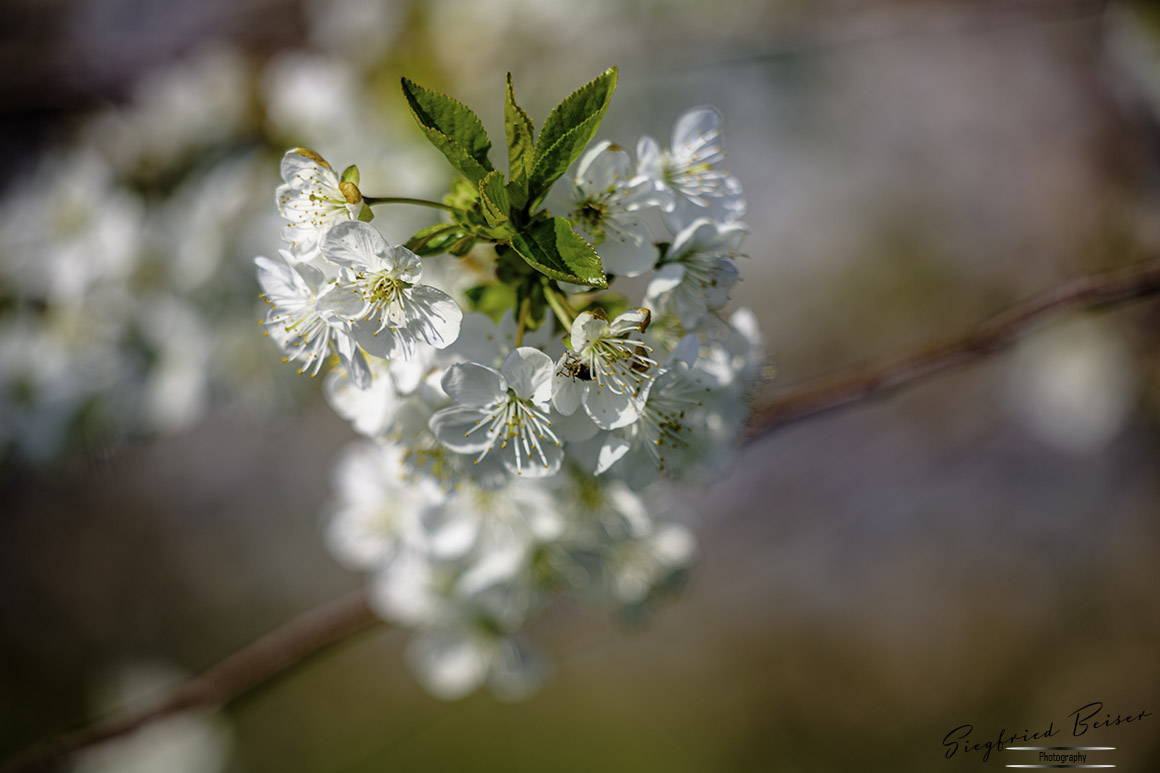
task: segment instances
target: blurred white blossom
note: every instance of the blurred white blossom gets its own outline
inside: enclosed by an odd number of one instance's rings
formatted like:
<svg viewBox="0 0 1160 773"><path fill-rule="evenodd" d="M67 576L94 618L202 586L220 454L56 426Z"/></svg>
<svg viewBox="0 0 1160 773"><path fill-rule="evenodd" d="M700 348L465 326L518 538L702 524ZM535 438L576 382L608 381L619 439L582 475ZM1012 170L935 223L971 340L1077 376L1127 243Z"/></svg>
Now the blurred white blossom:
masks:
<svg viewBox="0 0 1160 773"><path fill-rule="evenodd" d="M1015 415L1027 428L1044 441L1065 451L1079 453L1096 451L1112 441L1131 413L1137 392L1133 359L1113 323L1095 318L1077 317L1056 325L1020 343L1010 366L1010 396Z"/></svg>

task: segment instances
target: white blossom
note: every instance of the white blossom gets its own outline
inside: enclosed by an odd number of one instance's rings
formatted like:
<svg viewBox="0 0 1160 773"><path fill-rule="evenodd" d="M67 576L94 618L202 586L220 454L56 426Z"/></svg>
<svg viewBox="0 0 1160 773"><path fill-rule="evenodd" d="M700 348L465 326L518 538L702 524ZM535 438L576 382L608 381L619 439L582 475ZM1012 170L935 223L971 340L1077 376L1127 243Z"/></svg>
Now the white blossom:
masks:
<svg viewBox="0 0 1160 773"><path fill-rule="evenodd" d="M486 684L495 696L504 700L521 700L535 692L544 678L546 667L542 659L520 639L489 628L483 625L460 622L422 631L408 645L406 657L415 674L430 693L443 700L455 700Z"/></svg>
<svg viewBox="0 0 1160 773"><path fill-rule="evenodd" d="M640 395L642 388L652 377L650 370L657 364L649 357L650 349L639 336L648 327L651 317L648 309L633 309L623 313L610 322L601 316L590 312L581 312L573 322L571 330L572 349L561 357L554 375L552 403L561 414L570 415L581 405L596 425L603 429L615 429L635 421L640 409Z"/></svg>
<svg viewBox="0 0 1160 773"><path fill-rule="evenodd" d="M703 215L732 221L745 215L745 201L739 180L721 168L725 158L721 129L722 117L714 107L700 107L685 112L678 119L673 130L670 148L662 149L655 139L646 135L638 142L637 155L640 174L659 183L675 194L665 210L683 212L697 209L706 210Z"/></svg>
<svg viewBox="0 0 1160 773"><path fill-rule="evenodd" d="M649 230L640 213L644 208L670 204L671 196L657 180L636 175L629 153L608 141L603 141L590 148L580 159L571 187L568 215L578 232L596 248L606 273L631 277L639 275L652 268L657 259L657 250Z"/></svg>
<svg viewBox="0 0 1160 773"><path fill-rule="evenodd" d="M383 445L363 441L348 447L336 463L334 471L335 494L327 507L326 538L331 551L339 560L352 569L371 570L385 565L405 546L421 545L424 541L421 523L424 512L442 502L443 494L430 480L406 474L401 449L393 445Z"/></svg>
<svg viewBox="0 0 1160 773"><path fill-rule="evenodd" d="M748 229L737 220L745 209L738 180L724 170L719 114L709 107L682 114L666 150L646 136L638 146L639 168L625 150L605 140L582 154L573 176L554 188L552 204L594 248L609 279L653 271L643 305L612 316L601 309L623 306L619 297L537 276L505 248L508 232L545 213L513 211L507 224L485 226L466 197L449 197L453 226L499 249L423 259L369 225L354 171L342 178L315 152L298 149L285 155L278 203L292 247L277 259L257 258L259 281L272 308L265 323L288 355L312 373L339 355L324 384L327 401L367 439L345 451L334 469L334 493L326 508L326 539L340 562L369 574L368 602L379 616L415 630L405 655L418 680L435 696L452 700L484 686L501 698L523 698L538 686L547 669L519 633L564 590L627 612L652 602L691 564L696 550L691 531L675 521L670 494L677 479L692 481L729 459L745 421L748 395L763 371L762 343L752 314L744 310L727 319L724 309L738 274L734 260ZM290 88L284 106L304 126L313 117ZM667 247L649 228L662 219L673 235ZM356 134L319 122L319 133ZM470 301L478 309L465 315L458 304ZM342 103L350 96L340 88L331 96Z"/></svg>
<svg viewBox="0 0 1160 773"><path fill-rule="evenodd" d="M292 257L283 249L280 260L257 256L258 280L263 290L263 298L270 306L264 323L289 359L302 363L298 373L309 371L313 377L320 371L329 354L332 343L342 363L356 383L362 386L369 385L371 377L364 355L351 336L349 318L360 310L357 305L352 307L350 298L333 285L327 283L321 271L311 264L295 265Z"/></svg>
<svg viewBox="0 0 1160 773"><path fill-rule="evenodd" d="M422 263L419 257L402 246L389 244L375 228L363 222L353 221L336 225L324 235L321 246L323 257L344 269L340 280L335 283L335 293L355 293L362 305L351 317L354 336L360 345L369 353L382 358L408 360L414 359L421 344L444 349L459 336L462 311L450 296L438 289L421 283Z"/></svg>
<svg viewBox="0 0 1160 773"><path fill-rule="evenodd" d="M354 183L343 183L329 163L315 152L306 148L294 148L284 155L281 164L281 176L285 183L276 190L276 201L279 213L288 221L283 231L283 238L290 246L290 252L297 260L308 260L318 253L320 239L333 225L342 222L357 220L364 204L361 193Z"/></svg>
<svg viewBox="0 0 1160 773"><path fill-rule="evenodd" d="M530 347L519 347L506 357L500 371L475 363L456 364L448 369L442 381L443 390L459 404L443 410L432 416L430 427L442 444L456 453L475 454L476 464L492 453L496 454L510 473L538 477L554 475L560 468L563 458L562 444L551 428L548 413L552 384L553 363L546 354Z"/></svg>
<svg viewBox="0 0 1160 773"><path fill-rule="evenodd" d="M650 282L647 291L647 302L659 312L673 312L686 329L693 329L707 312L717 310L727 303L731 289L738 279L738 272L733 260L748 229L740 223L725 223L699 218L677 234L660 267Z"/></svg>
<svg viewBox="0 0 1160 773"><path fill-rule="evenodd" d="M698 424L707 388L693 374L691 366L697 360L699 347L695 336L689 335L678 345L667 363L644 388L637 421L604 436L594 472L600 476L619 463L620 473L632 488L639 489L655 480L658 472L681 469L695 450L692 428Z"/></svg>
<svg viewBox="0 0 1160 773"><path fill-rule="evenodd" d="M695 539L688 528L676 523L664 523L639 536L634 536L614 544L605 565L609 588L615 599L624 604L638 604L646 600L649 594L676 572L687 567L695 556L696 548Z"/></svg>

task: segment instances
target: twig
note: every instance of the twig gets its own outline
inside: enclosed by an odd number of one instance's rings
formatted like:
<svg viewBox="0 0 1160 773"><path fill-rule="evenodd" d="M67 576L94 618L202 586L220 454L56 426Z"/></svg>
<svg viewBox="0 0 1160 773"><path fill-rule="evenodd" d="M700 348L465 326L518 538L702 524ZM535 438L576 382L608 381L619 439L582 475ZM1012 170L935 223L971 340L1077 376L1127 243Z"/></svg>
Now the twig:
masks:
<svg viewBox="0 0 1160 773"><path fill-rule="evenodd" d="M1121 303L1160 292L1160 261L1152 261L1125 270L1073 280L994 317L954 337L924 345L910 352L846 369L790 387L780 394L758 402L751 414L747 440L752 441L783 425L873 397L947 369L983 358L1013 343L1021 333L1058 311L1087 309Z"/></svg>
<svg viewBox="0 0 1160 773"><path fill-rule="evenodd" d="M297 667L311 657L380 621L368 607L364 593L360 590L326 603L306 612L227 657L198 676L187 681L154 700L139 707L107 717L34 748L0 766L2 773L30 773L53 770L56 763L71 753L132 732L151 723L185 711L217 708L232 702Z"/></svg>
<svg viewBox="0 0 1160 773"><path fill-rule="evenodd" d="M902 355L854 367L792 387L754 407L748 442L786 424L873 397L946 369L983 358L1012 343L1023 332L1053 313L1114 305L1160 293L1160 260L1120 271L1076 280L1013 308L961 334ZM0 773L44 771L71 753L130 732L181 711L222 707L291 671L308 658L379 622L360 590L305 613L235 653L203 673L148 704L68 733L0 766Z"/></svg>

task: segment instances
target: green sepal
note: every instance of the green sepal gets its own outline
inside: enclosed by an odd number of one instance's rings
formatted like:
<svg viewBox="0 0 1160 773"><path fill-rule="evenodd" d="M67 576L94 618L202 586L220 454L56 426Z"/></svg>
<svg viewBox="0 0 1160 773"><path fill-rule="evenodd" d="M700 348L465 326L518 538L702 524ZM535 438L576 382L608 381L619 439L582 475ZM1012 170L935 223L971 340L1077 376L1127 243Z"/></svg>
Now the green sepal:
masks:
<svg viewBox="0 0 1160 773"><path fill-rule="evenodd" d="M413 116L430 142L445 155L454 168L475 184L493 168L488 158L491 143L479 119L468 107L448 96L422 87L406 78L402 78L402 89Z"/></svg>
<svg viewBox="0 0 1160 773"><path fill-rule="evenodd" d="M523 260L543 275L553 279L600 288L608 287L599 257L590 245L572 229L571 224L563 217L554 217L534 223L524 230L513 235L510 240L511 247Z"/></svg>
<svg viewBox="0 0 1160 773"><path fill-rule="evenodd" d="M504 113L506 141L508 146L509 174L510 180L507 187L514 207L521 209L526 205L528 198L528 180L534 160L534 130L533 123L528 115L515 101L513 81L509 71L506 81L506 93Z"/></svg>
<svg viewBox="0 0 1160 773"><path fill-rule="evenodd" d="M535 143L535 158L529 174L528 197L532 202L538 200L551 186L580 156L597 131L609 105L617 84L618 70L612 67L571 94L550 113Z"/></svg>
<svg viewBox="0 0 1160 773"><path fill-rule="evenodd" d="M504 186L504 177L501 170L493 170L479 182L480 205L485 219L492 229L509 221L510 203L507 190Z"/></svg>
<svg viewBox="0 0 1160 773"><path fill-rule="evenodd" d="M414 234L403 246L421 257L426 257L446 253L454 243L469 235L457 226L444 223L438 223L422 229Z"/></svg>
<svg viewBox="0 0 1160 773"><path fill-rule="evenodd" d="M506 284L491 283L493 284L480 285L466 289L465 294L470 302L472 310L486 314L496 322L500 320L504 312L515 307L517 298L516 289Z"/></svg>
<svg viewBox="0 0 1160 773"><path fill-rule="evenodd" d="M360 181L360 176L359 171L356 165L351 165L342 171L340 179L341 182L351 182L357 186Z"/></svg>
<svg viewBox="0 0 1160 773"><path fill-rule="evenodd" d="M374 219L375 215L370 206L364 201L360 210L358 217L358 221L370 223Z"/></svg>

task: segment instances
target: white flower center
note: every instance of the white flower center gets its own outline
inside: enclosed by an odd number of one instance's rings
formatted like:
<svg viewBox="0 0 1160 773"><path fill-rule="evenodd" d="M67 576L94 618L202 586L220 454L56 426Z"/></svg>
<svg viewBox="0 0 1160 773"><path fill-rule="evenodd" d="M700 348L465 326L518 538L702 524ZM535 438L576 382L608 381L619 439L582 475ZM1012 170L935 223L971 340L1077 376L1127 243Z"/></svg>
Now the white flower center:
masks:
<svg viewBox="0 0 1160 773"><path fill-rule="evenodd" d="M282 309L264 294L259 296L271 307L271 313L266 320L259 320L260 324L267 326L281 326L288 339L282 344L292 350L282 361L306 359L306 364L297 371L301 375L307 368L311 369L311 376L317 375L325 358L329 336L327 324L314 309L313 305L308 301L292 298L279 299Z"/></svg>
<svg viewBox="0 0 1160 773"><path fill-rule="evenodd" d="M602 335L589 343L575 356L575 364L567 372L574 377L584 378L586 367L587 380L595 381L598 388L608 388L617 394L638 394L644 383L653 377L648 371L658 364L649 356L652 350L640 340ZM573 358L569 358L566 368L571 364Z"/></svg>
<svg viewBox="0 0 1160 773"><path fill-rule="evenodd" d="M543 448L544 442L550 441L557 446L561 445L559 439L551 429L548 417L528 400L520 398L509 390L508 399L498 401L487 408L488 416L478 421L475 427L465 434L465 438L482 429L488 438L488 444L473 463L478 464L499 443L500 450L506 450L509 443L513 445L517 474L522 474L523 467L532 463L536 456L546 469L550 466Z"/></svg>
<svg viewBox="0 0 1160 773"><path fill-rule="evenodd" d="M682 147L679 155L668 151L662 153L660 164L664 181L671 186L679 189L692 197L708 196L713 197L725 193L722 189L725 184L726 175L716 169L725 156L718 141L721 135L717 128L697 136L695 140Z"/></svg>
<svg viewBox="0 0 1160 773"><path fill-rule="evenodd" d="M644 444L658 469L665 470L667 449L677 449L688 444L687 436L691 430L685 421L687 411L702 404L701 402L675 390L663 389L652 392L642 410L636 426L646 442Z"/></svg>
<svg viewBox="0 0 1160 773"><path fill-rule="evenodd" d="M406 291L411 285L396 278L387 270L368 275L360 271L355 276L354 286L364 302L368 304L369 310L365 320L379 322L379 328L373 335L377 336L384 328L391 327L393 332L407 320L406 306L409 299Z"/></svg>

